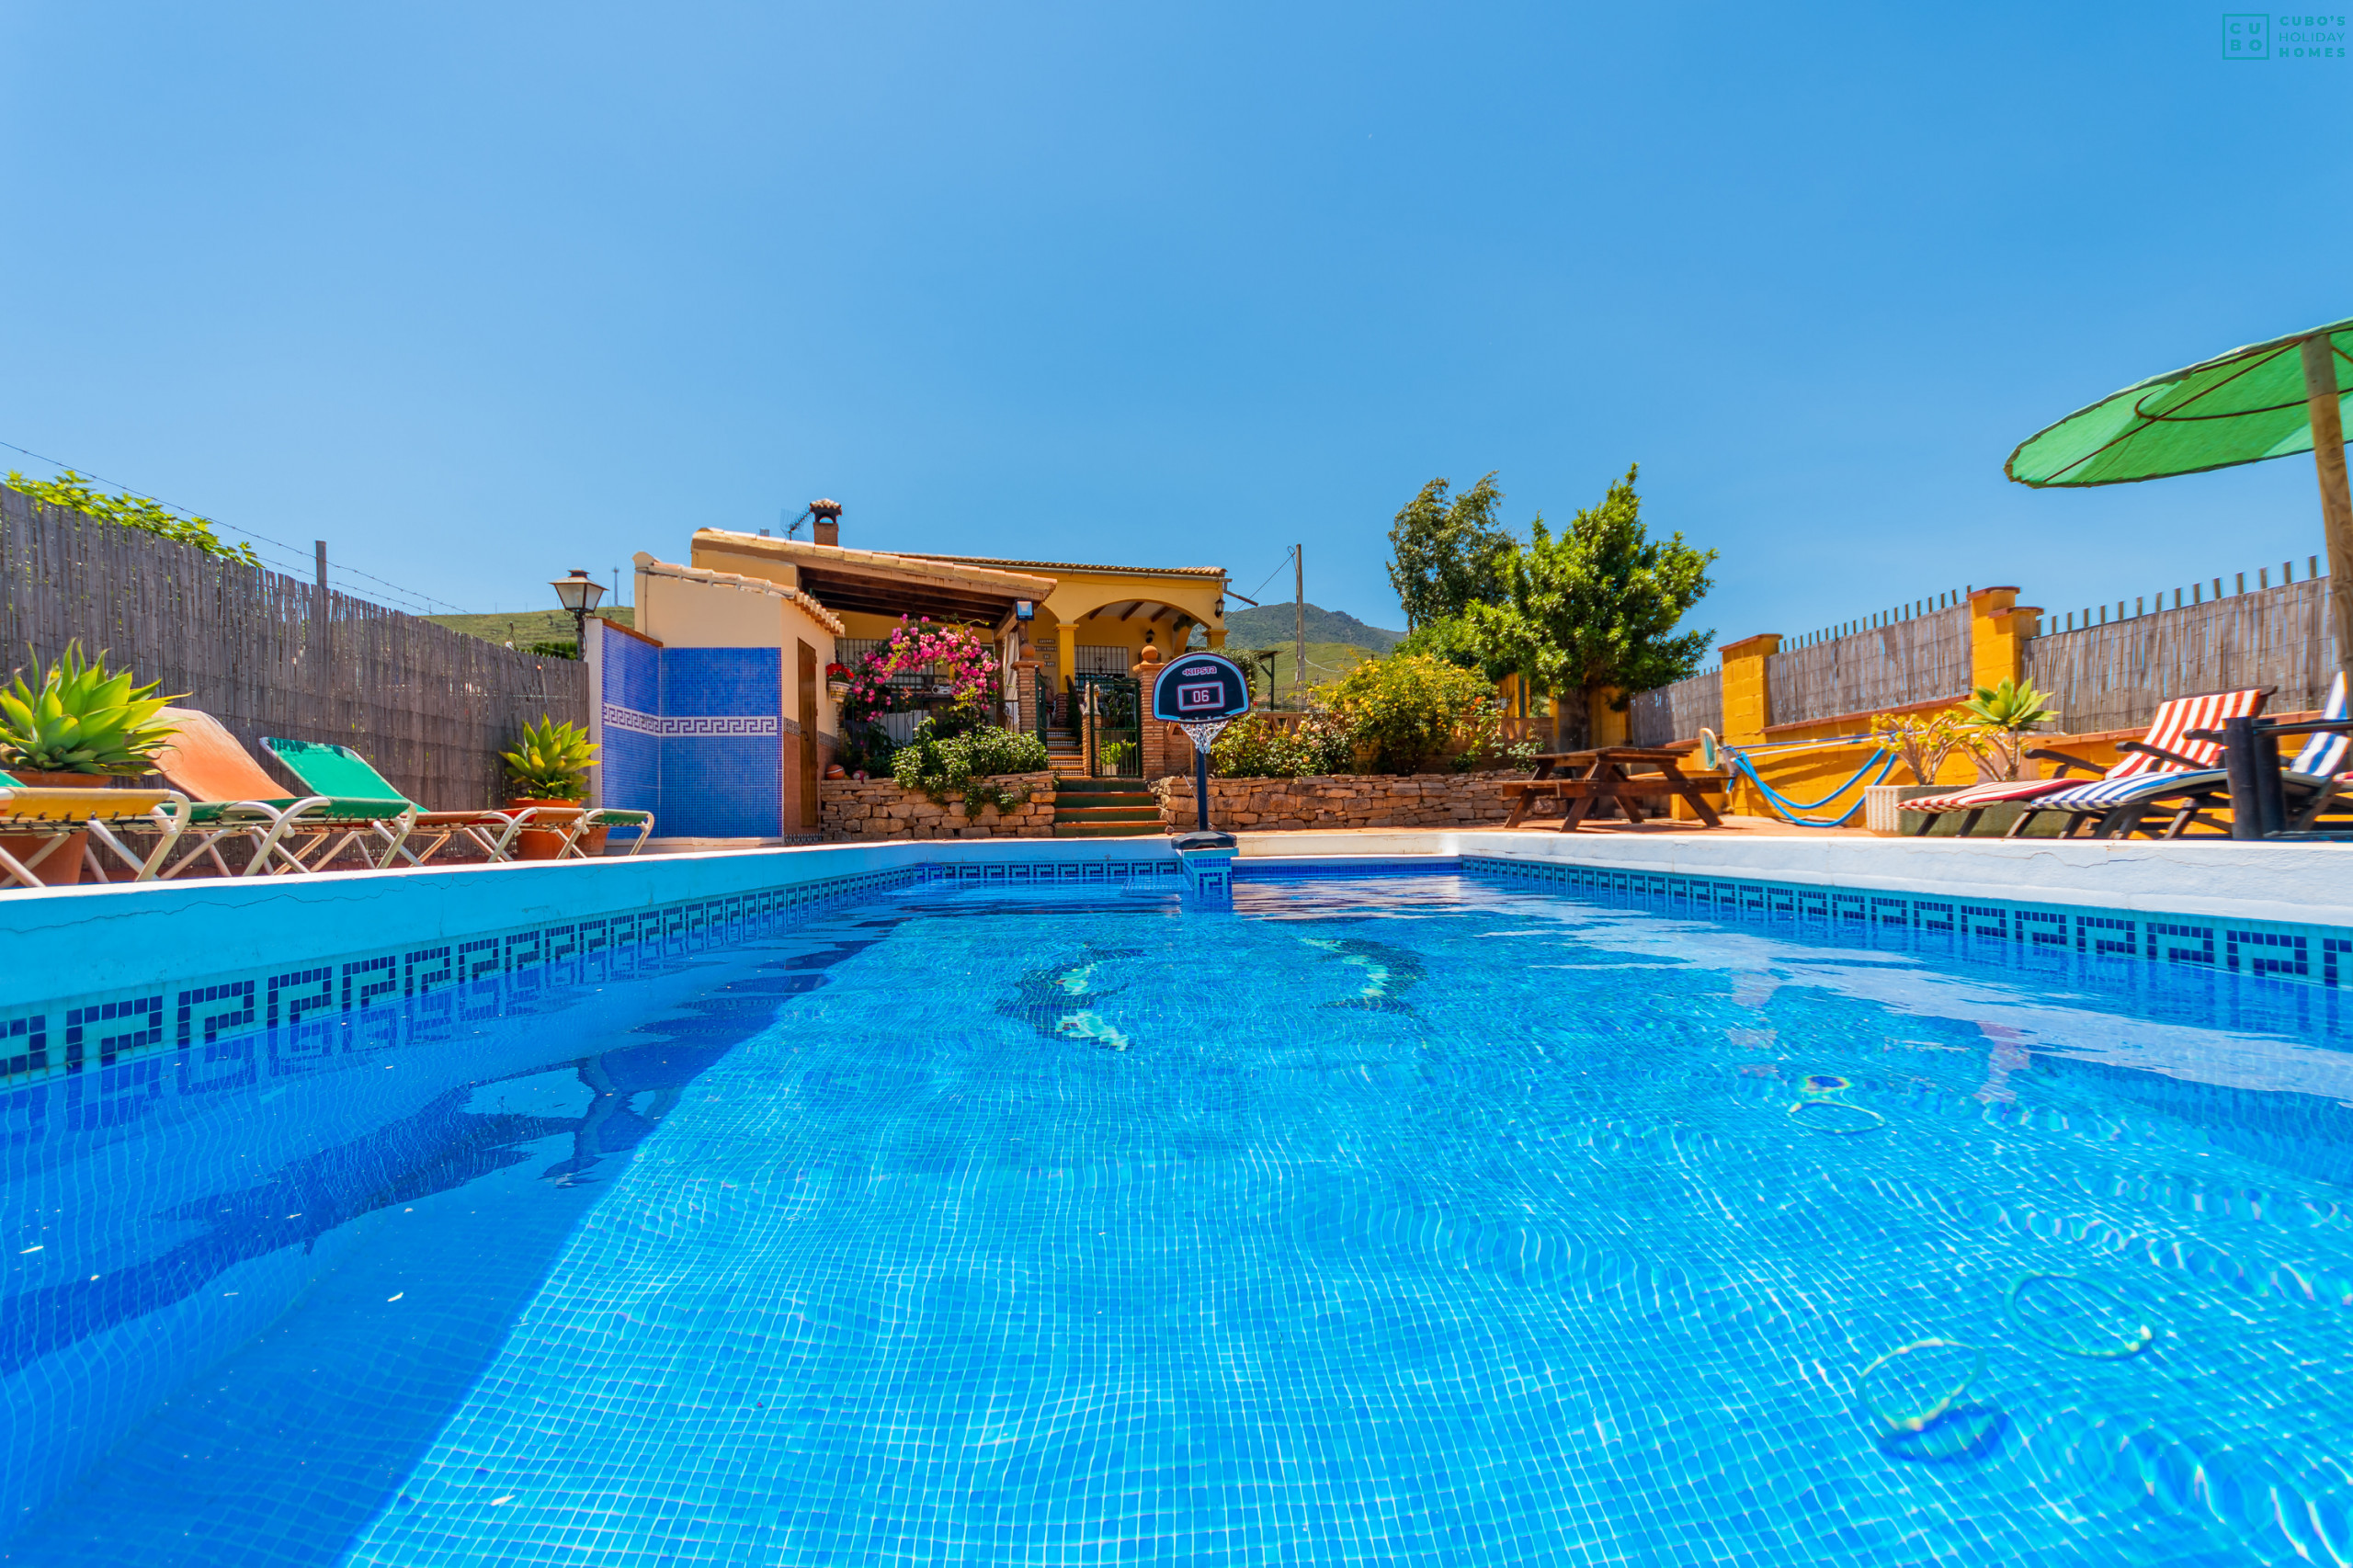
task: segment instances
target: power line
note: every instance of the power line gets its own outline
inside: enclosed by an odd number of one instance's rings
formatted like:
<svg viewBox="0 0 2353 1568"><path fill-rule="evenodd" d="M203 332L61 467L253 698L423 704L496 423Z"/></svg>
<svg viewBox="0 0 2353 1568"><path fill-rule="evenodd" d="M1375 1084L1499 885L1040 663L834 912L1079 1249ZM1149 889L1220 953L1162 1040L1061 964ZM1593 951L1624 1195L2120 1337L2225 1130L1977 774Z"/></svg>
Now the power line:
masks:
<svg viewBox="0 0 2353 1568"><path fill-rule="evenodd" d="M1289 565L1297 548L1295 545L1291 550L1288 550L1276 566L1248 597L1254 600L1281 570L1284 565Z"/></svg>
<svg viewBox="0 0 2353 1568"><path fill-rule="evenodd" d="M191 509L164 501L154 495L143 495L136 487L69 462L41 454L1 439L0 446L67 472L73 472L147 500L192 519L201 516ZM349 577L363 578L423 608L438 605L452 612L460 611L457 606L355 568L330 562L330 574L340 572ZM204 518L208 522L283 551L297 563L297 570L287 572L290 576L302 574L300 569L313 566L314 558L296 547L236 525L215 518Z"/></svg>

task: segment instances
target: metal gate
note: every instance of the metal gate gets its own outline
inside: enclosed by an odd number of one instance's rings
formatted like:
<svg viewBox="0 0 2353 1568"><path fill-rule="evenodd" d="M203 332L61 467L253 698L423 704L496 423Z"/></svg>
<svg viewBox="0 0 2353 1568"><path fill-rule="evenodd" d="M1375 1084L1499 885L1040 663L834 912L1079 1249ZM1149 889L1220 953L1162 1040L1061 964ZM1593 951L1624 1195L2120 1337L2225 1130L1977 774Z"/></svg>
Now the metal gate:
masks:
<svg viewBox="0 0 2353 1568"><path fill-rule="evenodd" d="M1074 699L1082 719L1089 776L1097 778L1142 778L1141 684L1134 676L1081 674L1074 677Z"/></svg>

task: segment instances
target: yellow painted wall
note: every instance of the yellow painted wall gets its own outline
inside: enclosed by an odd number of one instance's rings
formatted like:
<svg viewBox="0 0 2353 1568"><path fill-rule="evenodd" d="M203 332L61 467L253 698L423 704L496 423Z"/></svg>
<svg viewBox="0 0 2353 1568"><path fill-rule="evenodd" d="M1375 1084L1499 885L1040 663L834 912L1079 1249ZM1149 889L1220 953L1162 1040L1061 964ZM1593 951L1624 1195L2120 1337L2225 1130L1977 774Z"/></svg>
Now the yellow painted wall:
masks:
<svg viewBox="0 0 2353 1568"><path fill-rule="evenodd" d="M1224 590L1221 578L1154 573L1122 574L1091 574L1080 568L1040 566L1032 570L1056 579L1056 588L1040 608L1040 619L1050 614L1056 624L1075 620L1091 623L1100 631L1108 618L1096 619L1095 613L1105 607L1140 599L1171 607L1214 631L1222 632L1223 622L1216 608ZM1082 642L1142 646L1140 636L1131 642L1120 635L1086 635L1078 639ZM1164 612L1159 622L1165 631L1171 618Z"/></svg>
<svg viewBox="0 0 2353 1568"><path fill-rule="evenodd" d="M1779 745L1867 733L1870 716L1846 716L1803 725L1778 725L1768 710L1765 659L1779 648L1779 637L1758 637L1724 648L1724 739L1746 745ZM2018 604L2016 587L1977 589L1970 595L1972 686L1984 687L2021 676L2024 649L2039 621L2040 608ZM1758 772L1776 790L1800 801L1813 801L1855 775L1877 748L1867 743L1793 754L1777 753L1753 758ZM1900 760L1880 781L1890 784L1926 782L1957 788L1977 782L1976 766L1966 751L1955 751L1930 780L1916 780ZM1733 789L1733 810L1741 815L1777 815L1752 787L1741 780ZM1856 798L1849 790L1803 814L1836 815ZM2113 761L2113 746L2095 744L2090 760ZM2052 736L2037 742L2067 749L2067 737Z"/></svg>

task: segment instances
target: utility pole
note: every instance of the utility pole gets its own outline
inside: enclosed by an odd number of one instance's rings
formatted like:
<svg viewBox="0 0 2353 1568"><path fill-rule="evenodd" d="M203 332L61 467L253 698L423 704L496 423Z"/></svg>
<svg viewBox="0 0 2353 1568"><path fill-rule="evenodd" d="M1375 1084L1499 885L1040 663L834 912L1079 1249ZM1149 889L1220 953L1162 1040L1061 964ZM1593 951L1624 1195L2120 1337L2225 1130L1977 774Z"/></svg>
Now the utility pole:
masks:
<svg viewBox="0 0 2353 1568"><path fill-rule="evenodd" d="M1295 677L1293 701L1295 706L1302 700L1306 673L1303 601L1303 546L1294 545L1295 575Z"/></svg>

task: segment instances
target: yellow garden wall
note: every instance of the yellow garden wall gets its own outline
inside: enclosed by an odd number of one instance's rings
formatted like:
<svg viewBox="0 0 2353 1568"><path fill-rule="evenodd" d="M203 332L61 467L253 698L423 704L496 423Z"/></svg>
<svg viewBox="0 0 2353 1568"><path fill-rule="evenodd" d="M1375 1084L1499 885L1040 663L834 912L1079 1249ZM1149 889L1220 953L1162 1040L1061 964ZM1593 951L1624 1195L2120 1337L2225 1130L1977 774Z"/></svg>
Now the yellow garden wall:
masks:
<svg viewBox="0 0 2353 1568"><path fill-rule="evenodd" d="M1777 724L1771 713L1766 661L1781 646L1779 634L1761 634L1722 648L1723 740L1743 746L1781 745L1865 733L1875 713L1836 714L1797 724ZM1977 589L1969 595L1972 685L1981 687L2022 676L2024 649L2040 614L2039 608L2018 606L2016 587ZM1815 751L1768 754L1753 759L1758 772L1778 792L1802 801L1815 801L1854 776L1878 748L1865 742ZM1881 782L1898 784L1926 782L1959 787L1977 781L1975 763L1965 751L1955 751L1932 780L1915 780L1900 760ZM1735 777L1727 792L1731 814L1773 817L1779 815L1746 779ZM1834 817L1855 801L1861 787L1875 780L1869 775L1803 814ZM2088 759L2107 764L2117 757L2109 736L2082 737ZM1940 701L1881 710L1892 714L1932 712L1951 704ZM2039 737L2037 744L2077 751L2065 736Z"/></svg>

